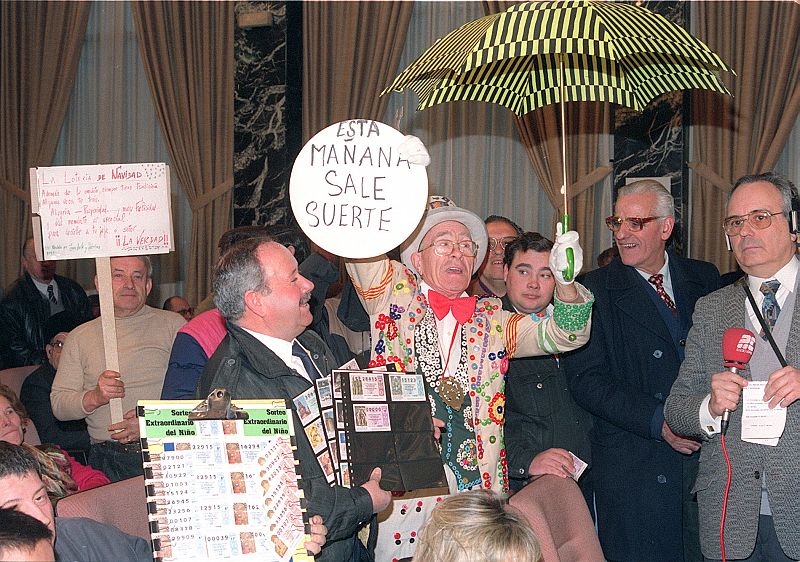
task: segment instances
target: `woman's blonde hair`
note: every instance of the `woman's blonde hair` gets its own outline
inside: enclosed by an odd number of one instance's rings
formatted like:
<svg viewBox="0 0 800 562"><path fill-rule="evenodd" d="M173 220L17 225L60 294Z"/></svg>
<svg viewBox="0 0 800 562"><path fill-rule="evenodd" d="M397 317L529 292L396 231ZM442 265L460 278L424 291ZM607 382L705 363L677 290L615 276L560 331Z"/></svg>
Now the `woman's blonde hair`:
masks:
<svg viewBox="0 0 800 562"><path fill-rule="evenodd" d="M422 529L413 562L537 562L540 557L540 547L531 527L521 516L514 512L506 510L506 502L496 494L487 490L474 490L447 497L433 509L430 517Z"/></svg>

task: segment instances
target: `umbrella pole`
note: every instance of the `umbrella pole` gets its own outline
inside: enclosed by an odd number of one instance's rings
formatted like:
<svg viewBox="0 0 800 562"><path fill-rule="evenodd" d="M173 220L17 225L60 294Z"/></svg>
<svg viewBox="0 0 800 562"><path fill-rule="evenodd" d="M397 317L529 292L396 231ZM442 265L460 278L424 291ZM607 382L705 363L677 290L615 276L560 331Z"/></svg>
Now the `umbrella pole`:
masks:
<svg viewBox="0 0 800 562"><path fill-rule="evenodd" d="M560 92L561 129L562 145L562 191L564 203L564 216L568 217L567 179L567 157L566 134L565 84L563 55L559 55L559 60L560 70L559 74ZM564 224L565 232L568 230L568 224Z"/></svg>
<svg viewBox="0 0 800 562"><path fill-rule="evenodd" d="M564 210L561 223L562 227L562 232L565 233L570 230L570 222L568 212L567 181L567 158L566 135L566 115L564 67L563 55L559 53L559 73L561 124L562 150L562 186L561 190L563 194ZM566 269L562 272L565 280L570 281L574 275L574 252L572 248L567 248L566 253L568 265Z"/></svg>

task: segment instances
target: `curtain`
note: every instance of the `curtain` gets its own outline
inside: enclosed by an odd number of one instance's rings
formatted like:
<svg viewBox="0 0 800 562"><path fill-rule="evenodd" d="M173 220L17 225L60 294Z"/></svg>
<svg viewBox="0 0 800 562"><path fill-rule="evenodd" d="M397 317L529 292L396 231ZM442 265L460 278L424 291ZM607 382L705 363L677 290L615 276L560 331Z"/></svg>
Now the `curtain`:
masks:
<svg viewBox="0 0 800 562"><path fill-rule="evenodd" d="M796 122L800 106L800 4L789 2L738 2L702 2L695 5L697 20L697 36L719 54L737 73L736 78L724 73L723 78L734 97L704 92L693 92L691 110L694 123L694 161L689 164L694 171L691 198L692 218L690 236L691 256L715 263L723 273L736 267L733 255L726 250L720 224L725 213L727 193L733 183L743 175L771 170L776 164Z"/></svg>
<svg viewBox="0 0 800 562"><path fill-rule="evenodd" d="M308 1L303 3L303 137L305 142L322 129L333 123L352 118L381 120L389 98L378 96L396 73L414 3L394 1L384 2L330 2Z"/></svg>
<svg viewBox="0 0 800 562"><path fill-rule="evenodd" d="M233 176L233 110L234 76L233 27L234 23L233 2L159 2L132 2L135 29L150 88L175 171L188 197L192 210L192 231L190 245L186 293L190 302L198 302L210 292L212 270L217 256L217 240L231 225Z"/></svg>
<svg viewBox="0 0 800 562"><path fill-rule="evenodd" d="M567 191L571 222L570 226L579 232L588 268L593 256L605 249L605 245L598 246L594 236L598 227L602 229L603 221L596 213L594 186L605 179L613 169L608 162L610 107L609 103L581 102L567 104L565 117L567 140ZM553 207L557 209L559 217L564 211L564 199L561 189L564 182L560 104L544 106L529 113L522 118L514 118L531 163ZM516 2L501 0L483 0L485 14L503 11Z"/></svg>
<svg viewBox="0 0 800 562"><path fill-rule="evenodd" d="M86 165L121 162L166 162L171 165L147 83L133 27L130 2L93 2L90 6L85 42L80 58L70 101L52 165ZM186 267L180 268L179 261L186 262L190 237L191 211L171 166L171 185L173 202L173 229L176 251L152 256L154 268L153 291L148 301L151 305L160 307L165 297L182 293ZM65 260L61 265L66 275L87 287L93 287L95 259Z"/></svg>
<svg viewBox="0 0 800 562"><path fill-rule="evenodd" d="M81 2L41 2L8 1L0 3L0 170L0 217L4 230L4 241L0 244L1 284L7 287L20 273L21 246L30 231L29 168L51 164L70 94L84 38L90 4Z"/></svg>

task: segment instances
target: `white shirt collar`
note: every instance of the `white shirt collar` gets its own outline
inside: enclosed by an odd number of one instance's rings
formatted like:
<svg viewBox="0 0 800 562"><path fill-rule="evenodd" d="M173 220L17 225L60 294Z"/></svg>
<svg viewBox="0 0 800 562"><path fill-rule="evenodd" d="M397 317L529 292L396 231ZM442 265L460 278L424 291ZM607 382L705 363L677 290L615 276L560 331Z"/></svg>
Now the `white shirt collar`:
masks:
<svg viewBox="0 0 800 562"><path fill-rule="evenodd" d="M795 286L795 282L800 265L796 257L793 256L792 259L772 276L764 278L748 275L748 285L755 296L760 294L760 287L763 282L772 279L777 279L781 284L778 292L782 293L785 288L787 293L792 292Z"/></svg>
<svg viewBox="0 0 800 562"><path fill-rule="evenodd" d="M272 337L265 334L256 332L246 328L242 328L247 332L253 336L277 355L287 366L292 367L292 349L293 341L288 341L281 339Z"/></svg>
<svg viewBox="0 0 800 562"><path fill-rule="evenodd" d="M48 296L48 286L52 285L53 287L55 297L58 299L59 293L57 284L54 279L47 283L42 282L38 280L31 275L30 277L39 292L46 297Z"/></svg>

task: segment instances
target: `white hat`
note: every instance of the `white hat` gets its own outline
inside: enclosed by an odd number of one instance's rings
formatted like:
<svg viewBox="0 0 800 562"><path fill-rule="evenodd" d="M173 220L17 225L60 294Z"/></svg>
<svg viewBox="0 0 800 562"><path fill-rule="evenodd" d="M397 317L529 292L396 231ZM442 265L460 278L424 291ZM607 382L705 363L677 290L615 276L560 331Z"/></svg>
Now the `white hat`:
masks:
<svg viewBox="0 0 800 562"><path fill-rule="evenodd" d="M471 239L478 244L478 249L472 274L476 272L482 263L486 254L488 242L488 237L485 223L474 213L457 206L447 197L434 195L429 198L427 208L420 224L411 235L401 246L401 262L419 276L419 272L412 265L411 255L419 250L421 242L430 229L443 222L452 221L461 223L469 230Z"/></svg>

